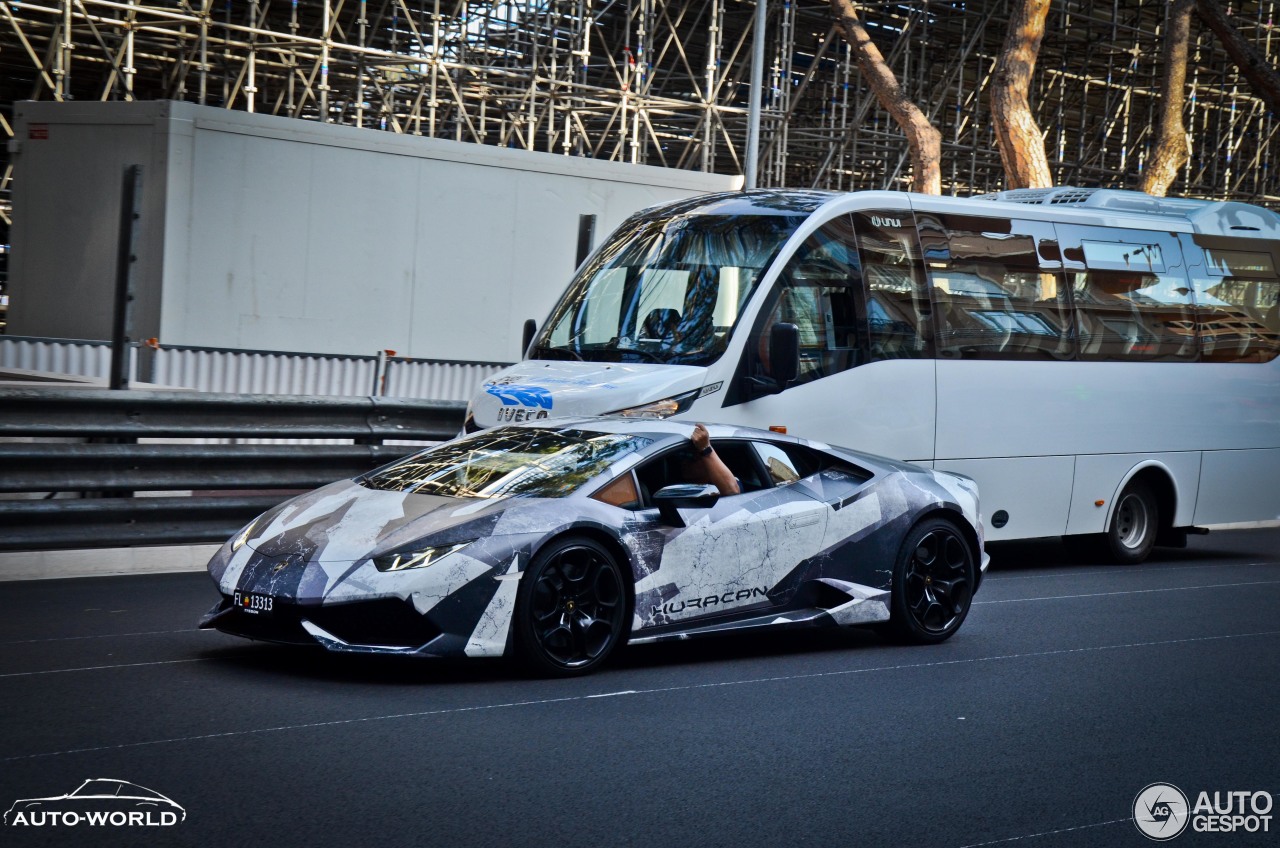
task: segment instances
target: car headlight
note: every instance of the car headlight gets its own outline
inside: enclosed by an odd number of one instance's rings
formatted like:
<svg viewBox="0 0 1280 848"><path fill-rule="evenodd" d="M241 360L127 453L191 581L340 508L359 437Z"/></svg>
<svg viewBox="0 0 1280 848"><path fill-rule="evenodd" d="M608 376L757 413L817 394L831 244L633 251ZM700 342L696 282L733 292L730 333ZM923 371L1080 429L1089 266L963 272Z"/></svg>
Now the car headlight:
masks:
<svg viewBox="0 0 1280 848"><path fill-rule="evenodd" d="M701 389L695 390L639 406L614 411L606 414L609 415L632 418L653 418L660 419L669 417L676 414L685 412L699 396Z"/></svg>
<svg viewBox="0 0 1280 848"><path fill-rule="evenodd" d="M419 568L424 568L433 564L443 558L464 548L475 540L470 540L454 544L429 547L375 557L372 560L376 568L381 572L398 571Z"/></svg>
<svg viewBox="0 0 1280 848"><path fill-rule="evenodd" d="M237 552L246 545L250 537L257 528L259 524L266 515L262 515L255 519L247 525L239 535L235 537L231 544L231 553Z"/></svg>

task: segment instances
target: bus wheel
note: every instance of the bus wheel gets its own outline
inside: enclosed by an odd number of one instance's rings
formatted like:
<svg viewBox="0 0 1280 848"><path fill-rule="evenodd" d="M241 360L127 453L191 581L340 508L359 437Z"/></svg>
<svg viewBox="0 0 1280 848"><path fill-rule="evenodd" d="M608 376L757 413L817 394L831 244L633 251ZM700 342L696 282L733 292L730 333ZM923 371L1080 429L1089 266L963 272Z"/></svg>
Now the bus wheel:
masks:
<svg viewBox="0 0 1280 848"><path fill-rule="evenodd" d="M1134 480L1124 489L1117 503L1112 520L1104 536L1107 553L1113 561L1123 564L1136 564L1145 560L1154 545L1159 527L1159 519L1157 501L1154 493L1147 484L1139 480Z"/></svg>

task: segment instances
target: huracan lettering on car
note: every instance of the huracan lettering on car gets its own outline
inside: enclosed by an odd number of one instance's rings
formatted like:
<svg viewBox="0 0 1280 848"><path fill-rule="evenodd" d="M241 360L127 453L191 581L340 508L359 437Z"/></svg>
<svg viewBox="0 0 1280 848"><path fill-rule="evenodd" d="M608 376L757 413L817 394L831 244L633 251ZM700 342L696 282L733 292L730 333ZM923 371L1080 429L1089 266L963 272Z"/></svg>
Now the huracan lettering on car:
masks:
<svg viewBox="0 0 1280 848"><path fill-rule="evenodd" d="M504 407L521 405L538 409L549 410L553 408L553 397L547 389L537 386L505 384L495 384L485 385L485 391L499 399Z"/></svg>
<svg viewBox="0 0 1280 848"><path fill-rule="evenodd" d="M660 607L654 606L652 610L654 615L670 615L679 614L687 609L699 609L704 610L717 605L735 603L754 598L767 598L767 587L761 587L734 591L729 591L719 595L714 595L677 602L667 602Z"/></svg>

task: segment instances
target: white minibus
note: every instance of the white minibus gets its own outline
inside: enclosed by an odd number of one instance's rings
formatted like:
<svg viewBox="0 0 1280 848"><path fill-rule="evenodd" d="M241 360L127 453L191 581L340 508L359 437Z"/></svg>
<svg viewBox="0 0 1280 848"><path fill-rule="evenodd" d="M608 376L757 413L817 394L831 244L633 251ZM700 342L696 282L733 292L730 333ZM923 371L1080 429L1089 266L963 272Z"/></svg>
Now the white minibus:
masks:
<svg viewBox="0 0 1280 848"><path fill-rule="evenodd" d="M1280 524L1280 275L1280 214L1249 204L1155 197L1119 190L1054 188L959 199L892 192L751 191L691 198L642 211L625 222L582 266L540 330L526 325L526 358L485 382L468 406L466 429L561 415L665 416L765 427L967 475L979 482L988 540L1062 536L1086 537L1118 561L1139 562L1155 544L1184 545L1187 531Z"/></svg>

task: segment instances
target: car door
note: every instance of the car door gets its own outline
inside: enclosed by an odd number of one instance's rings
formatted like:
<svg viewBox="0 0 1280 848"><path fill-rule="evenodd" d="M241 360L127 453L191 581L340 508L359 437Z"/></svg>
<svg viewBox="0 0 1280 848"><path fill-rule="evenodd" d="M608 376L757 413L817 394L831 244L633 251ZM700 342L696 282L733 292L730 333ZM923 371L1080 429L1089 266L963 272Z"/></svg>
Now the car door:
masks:
<svg viewBox="0 0 1280 848"><path fill-rule="evenodd" d="M664 625L742 612L774 604L770 592L797 565L797 551L813 546L824 534L826 507L790 481L780 482L772 476L751 442L744 440L717 441L713 444L740 481L743 492L721 497L712 508L683 510L686 527L655 527L662 546L658 567L636 583L637 616L647 624ZM797 546L796 539L807 539L808 543ZM659 521L655 509L650 521Z"/></svg>

